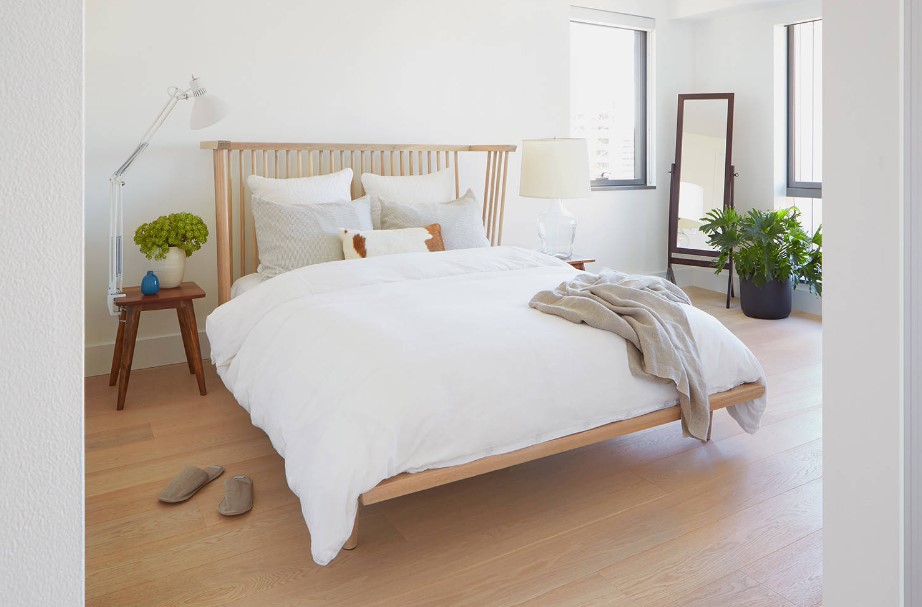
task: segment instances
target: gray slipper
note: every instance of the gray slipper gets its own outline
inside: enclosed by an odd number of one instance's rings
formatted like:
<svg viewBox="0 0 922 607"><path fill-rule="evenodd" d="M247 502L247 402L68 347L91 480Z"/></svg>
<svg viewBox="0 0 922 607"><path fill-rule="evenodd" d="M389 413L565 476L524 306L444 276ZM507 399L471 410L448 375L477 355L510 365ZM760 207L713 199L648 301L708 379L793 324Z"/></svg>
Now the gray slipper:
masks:
<svg viewBox="0 0 922 607"><path fill-rule="evenodd" d="M176 503L185 501L192 497L199 489L222 474L225 469L221 466L212 466L202 469L192 466L188 466L179 473L161 492L158 499L166 503Z"/></svg>
<svg viewBox="0 0 922 607"><path fill-rule="evenodd" d="M246 476L236 476L225 481L225 496L218 508L219 513L226 516L234 516L248 512L253 506L253 484L251 479Z"/></svg>

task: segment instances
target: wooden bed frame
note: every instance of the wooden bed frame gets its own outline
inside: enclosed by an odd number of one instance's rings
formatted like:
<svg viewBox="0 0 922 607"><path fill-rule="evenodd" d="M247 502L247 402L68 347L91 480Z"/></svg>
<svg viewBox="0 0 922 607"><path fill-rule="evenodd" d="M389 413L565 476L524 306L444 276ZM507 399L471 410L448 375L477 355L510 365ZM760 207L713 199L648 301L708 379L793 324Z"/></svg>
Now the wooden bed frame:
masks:
<svg viewBox="0 0 922 607"><path fill-rule="evenodd" d="M461 195L460 166L468 167L465 157L485 157L483 221L491 245L501 245L509 154L517 148L513 145L407 145L361 144L251 143L209 141L201 143L201 148L213 150L219 304L229 301L233 280L255 270L259 262L248 191L245 185L245 177L252 174L280 178L300 177L326 174L347 167L353 168L353 199L364 195L360 179L361 173L370 172L382 175L421 175L448 168L454 171L456 197ZM465 464L413 473L405 473L386 479L360 497L359 506L373 504L593 444L679 420L681 416L679 406L674 406L637 417L619 421L514 451L482 458ZM750 383L710 396L711 418L715 410L749 402L765 394L763 385ZM343 549L353 549L358 545L358 509L353 531Z"/></svg>
<svg viewBox="0 0 922 607"><path fill-rule="evenodd" d="M483 184L483 221L491 246L501 245L505 205L506 187L509 154L517 149L515 145L409 145L363 144L262 143L219 141L204 141L199 147L213 151L218 281L218 303L222 304L230 299L231 287L235 279L255 271L258 265L258 252L248 189L245 185L246 177L250 175L279 178L306 177L326 174L346 168L353 168L352 196L357 199L365 194L360 179L362 173L374 173L380 175L422 175L445 169L453 170L456 197L460 198L462 191L461 169L469 166L468 159L485 158L486 166Z"/></svg>

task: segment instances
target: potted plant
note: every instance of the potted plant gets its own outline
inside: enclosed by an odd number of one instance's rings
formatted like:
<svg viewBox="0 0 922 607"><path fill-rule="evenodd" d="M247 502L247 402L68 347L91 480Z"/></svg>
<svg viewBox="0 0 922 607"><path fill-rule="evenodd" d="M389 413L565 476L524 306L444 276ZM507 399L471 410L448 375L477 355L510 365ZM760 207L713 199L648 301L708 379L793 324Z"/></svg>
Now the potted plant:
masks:
<svg viewBox="0 0 922 607"><path fill-rule="evenodd" d="M765 319L781 319L790 315L792 304L792 292L801 282L819 296L822 292L822 230L820 226L812 237L807 235L800 223L800 211L795 207L771 211L754 209L742 216L733 208L712 210L702 220L701 231L708 235L708 243L720 252L715 264L717 275L722 271L732 255L740 283L741 308L746 316Z"/></svg>
<svg viewBox="0 0 922 607"><path fill-rule="evenodd" d="M189 213L176 213L159 217L152 222L143 224L137 228L133 241L139 246L140 250L148 259L153 261L151 268L158 277L161 288L171 288L179 286L183 278L186 258L199 250L206 241L209 234L207 226L199 216Z"/></svg>

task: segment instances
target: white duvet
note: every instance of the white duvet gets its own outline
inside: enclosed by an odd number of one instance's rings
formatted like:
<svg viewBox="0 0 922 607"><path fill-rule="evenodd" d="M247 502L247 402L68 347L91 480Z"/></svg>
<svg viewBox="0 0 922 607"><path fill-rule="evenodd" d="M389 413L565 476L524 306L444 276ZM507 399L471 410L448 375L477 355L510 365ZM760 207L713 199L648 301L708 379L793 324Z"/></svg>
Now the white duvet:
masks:
<svg viewBox="0 0 922 607"><path fill-rule="evenodd" d="M530 309L527 303L537 291L553 288L577 272L567 264L539 253L509 246L433 253L415 253L327 263L306 267L271 279L216 309L206 320L212 358L223 381L285 459L288 484L299 497L311 536L313 560L324 566L336 556L351 533L359 496L386 478L405 472L453 465L520 448L677 404L674 386L630 375L625 341L618 336ZM700 352L710 394L747 382L764 382L762 369L752 353L713 317L690 306L686 312ZM738 420L748 432L757 430L765 399L735 408Z"/></svg>

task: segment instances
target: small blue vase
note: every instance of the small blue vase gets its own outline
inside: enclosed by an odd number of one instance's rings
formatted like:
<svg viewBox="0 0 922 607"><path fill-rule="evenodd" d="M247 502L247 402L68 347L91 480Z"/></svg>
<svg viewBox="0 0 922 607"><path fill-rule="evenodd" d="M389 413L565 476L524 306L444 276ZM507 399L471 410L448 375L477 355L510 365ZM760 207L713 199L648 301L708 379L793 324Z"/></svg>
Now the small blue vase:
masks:
<svg viewBox="0 0 922 607"><path fill-rule="evenodd" d="M144 276L141 282L141 292L145 295L153 295L159 292L160 288L160 281L156 274L151 270Z"/></svg>

